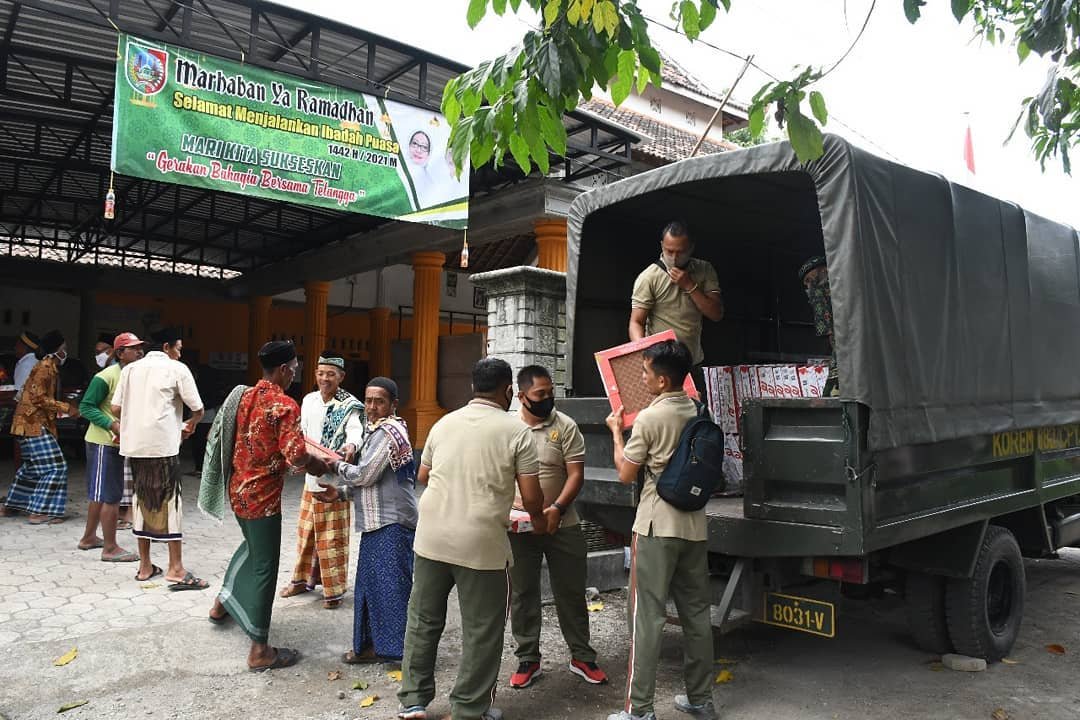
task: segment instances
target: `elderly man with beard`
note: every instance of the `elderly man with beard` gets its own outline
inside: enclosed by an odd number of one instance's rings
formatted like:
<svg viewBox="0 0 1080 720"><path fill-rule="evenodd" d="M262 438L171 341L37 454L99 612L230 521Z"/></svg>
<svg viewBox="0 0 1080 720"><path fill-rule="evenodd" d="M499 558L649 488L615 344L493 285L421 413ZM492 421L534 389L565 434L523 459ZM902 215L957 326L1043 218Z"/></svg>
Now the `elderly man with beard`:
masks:
<svg viewBox="0 0 1080 720"><path fill-rule="evenodd" d="M318 585L323 585L324 609L338 608L347 589L351 515L351 504L347 500L321 501L313 493L320 492L318 481L330 483L331 477L319 478L308 475L303 493L297 529L298 533L297 559L291 583L281 590L281 597L286 598L311 591ZM301 406L301 426L305 437L310 441L341 454L350 462L363 440L364 405L351 394L340 387L345 377L345 361L339 354L326 350L319 358L316 372L317 390L304 397Z"/></svg>

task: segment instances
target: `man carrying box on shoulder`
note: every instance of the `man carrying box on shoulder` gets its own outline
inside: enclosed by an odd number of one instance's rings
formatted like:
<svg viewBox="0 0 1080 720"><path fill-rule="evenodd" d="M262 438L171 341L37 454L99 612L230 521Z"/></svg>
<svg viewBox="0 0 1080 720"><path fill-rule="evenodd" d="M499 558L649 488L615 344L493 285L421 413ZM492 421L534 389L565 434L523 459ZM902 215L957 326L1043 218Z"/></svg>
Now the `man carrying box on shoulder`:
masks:
<svg viewBox="0 0 1080 720"><path fill-rule="evenodd" d="M607 418L614 445L614 460L621 483L634 483L642 466L646 471L633 529L632 559L628 604L631 623L630 668L624 710L609 716L608 720L655 720L654 701L657 668L669 594L676 606L684 638L684 677L687 694L675 696L675 708L696 718L707 720L717 717L712 699L713 642L711 624L705 509L683 512L659 497L655 481L664 471L677 448L685 426L698 415L694 401L681 389L692 362L691 352L683 342L667 340L644 350L643 382L657 398L637 415L629 441L623 441L624 424L622 407Z"/></svg>

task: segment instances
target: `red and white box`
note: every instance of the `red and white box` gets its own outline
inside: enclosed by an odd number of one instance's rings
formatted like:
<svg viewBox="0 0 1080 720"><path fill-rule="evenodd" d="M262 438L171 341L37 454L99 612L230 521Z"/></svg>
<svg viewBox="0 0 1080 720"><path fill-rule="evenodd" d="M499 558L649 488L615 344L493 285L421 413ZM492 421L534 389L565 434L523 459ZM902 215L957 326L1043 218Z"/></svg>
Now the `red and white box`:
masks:
<svg viewBox="0 0 1080 720"><path fill-rule="evenodd" d="M720 402L722 415L719 423L724 433L736 432L738 424L738 409L736 405L734 383L734 375L732 366L721 366L718 372L718 395Z"/></svg>
<svg viewBox="0 0 1080 720"><path fill-rule="evenodd" d="M817 398L822 397L824 389L828 379L828 367L824 365L812 365L810 366L801 366L797 370L802 396L809 398Z"/></svg>
<svg viewBox="0 0 1080 720"><path fill-rule="evenodd" d="M780 371L782 380L783 394L784 398L801 398L802 394L797 372L797 366L793 365L782 365Z"/></svg>
<svg viewBox="0 0 1080 720"><path fill-rule="evenodd" d="M511 509L509 517L509 532L517 534L531 533L533 529L531 517L527 511L515 509Z"/></svg>
<svg viewBox="0 0 1080 720"><path fill-rule="evenodd" d="M725 449L723 463L723 472L725 479L725 486L724 495L735 495L742 494L743 490L744 471L743 466L743 455L740 444L740 436L732 434L725 434Z"/></svg>
<svg viewBox="0 0 1080 720"><path fill-rule="evenodd" d="M773 366L769 365L761 365L757 367L757 374L762 398L773 399L778 397L777 390L777 385Z"/></svg>
<svg viewBox="0 0 1080 720"><path fill-rule="evenodd" d="M655 397L648 390L641 379L642 365L641 355L645 349L660 342L676 339L675 333L669 330L595 353L595 358L612 411L624 407L624 423L627 428L631 427L638 413L650 404ZM682 387L691 398L698 399L699 395L690 373L688 373Z"/></svg>
<svg viewBox="0 0 1080 720"><path fill-rule="evenodd" d="M762 396L757 370L758 366L750 365L752 366L748 366L749 371L748 373L750 392L750 397L760 399Z"/></svg>
<svg viewBox="0 0 1080 720"><path fill-rule="evenodd" d="M714 422L719 423L722 417L718 394L718 386L717 377L719 368L715 367L704 367L703 371L706 387L706 400L710 414Z"/></svg>

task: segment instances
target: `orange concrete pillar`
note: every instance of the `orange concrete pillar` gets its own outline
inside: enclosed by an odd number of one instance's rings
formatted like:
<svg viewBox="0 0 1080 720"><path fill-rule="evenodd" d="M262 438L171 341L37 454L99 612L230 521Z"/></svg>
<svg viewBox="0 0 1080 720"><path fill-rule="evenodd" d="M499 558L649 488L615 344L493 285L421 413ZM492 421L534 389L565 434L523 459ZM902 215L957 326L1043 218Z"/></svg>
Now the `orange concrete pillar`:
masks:
<svg viewBox="0 0 1080 720"><path fill-rule="evenodd" d="M561 272L567 272L567 221L563 218L541 218L534 222L535 239L538 250L538 267Z"/></svg>
<svg viewBox="0 0 1080 720"><path fill-rule="evenodd" d="M419 252L412 255L412 263L414 271L413 290L413 323L411 389L409 401L403 411L403 417L407 420L414 445L422 447L432 426L446 412L437 403L439 317L442 271L446 258L442 252Z"/></svg>
<svg viewBox="0 0 1080 720"><path fill-rule="evenodd" d="M305 394L314 388L318 357L326 345L327 333L327 305L330 283L326 281L307 281L305 285L305 304L304 345L302 349L304 360L302 383L302 389Z"/></svg>
<svg viewBox="0 0 1080 720"><path fill-rule="evenodd" d="M248 380L252 385L262 378L263 372L258 357L259 348L271 339L270 322L270 311L272 303L272 296L252 296L249 300L249 328L248 351Z"/></svg>
<svg viewBox="0 0 1080 720"><path fill-rule="evenodd" d="M379 376L390 377L391 373L390 344L390 308L376 307L369 312L370 320L369 374L373 377Z"/></svg>

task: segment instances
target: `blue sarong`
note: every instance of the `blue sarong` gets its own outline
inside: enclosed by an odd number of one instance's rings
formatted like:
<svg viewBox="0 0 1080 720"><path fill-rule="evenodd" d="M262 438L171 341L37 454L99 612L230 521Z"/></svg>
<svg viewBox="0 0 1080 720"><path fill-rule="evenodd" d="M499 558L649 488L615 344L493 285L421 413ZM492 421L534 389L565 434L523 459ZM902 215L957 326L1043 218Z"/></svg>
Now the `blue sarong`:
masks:
<svg viewBox="0 0 1080 720"><path fill-rule="evenodd" d="M391 524L377 530L363 533L359 547L354 598L354 631L353 650L357 655L373 647L375 654L384 658L398 660L402 658L408 603L412 587L414 530L399 524Z"/></svg>
<svg viewBox="0 0 1080 720"><path fill-rule="evenodd" d="M67 464L56 438L47 432L43 432L37 437L16 437L22 454L22 464L17 471L4 504L7 508L19 510L29 513L61 518L65 514L67 494Z"/></svg>

